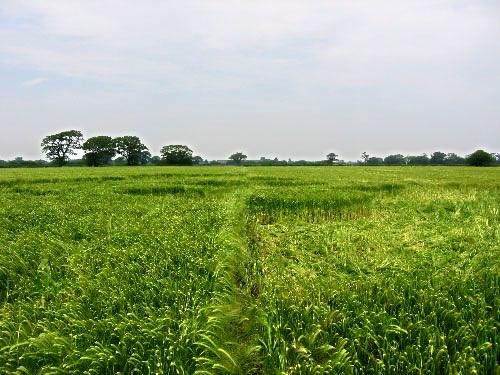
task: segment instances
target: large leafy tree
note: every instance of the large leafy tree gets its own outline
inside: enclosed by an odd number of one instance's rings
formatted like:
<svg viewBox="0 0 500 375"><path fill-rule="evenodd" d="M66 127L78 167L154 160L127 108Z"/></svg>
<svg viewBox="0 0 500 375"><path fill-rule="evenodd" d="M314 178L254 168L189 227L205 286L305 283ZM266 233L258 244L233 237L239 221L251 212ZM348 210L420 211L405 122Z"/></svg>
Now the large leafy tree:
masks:
<svg viewBox="0 0 500 375"><path fill-rule="evenodd" d="M109 164L112 158L116 155L115 142L111 137L107 136L98 136L87 139L83 144L82 149L85 151L84 158L89 166L98 166L102 165Z"/></svg>
<svg viewBox="0 0 500 375"><path fill-rule="evenodd" d="M472 154L467 156L466 161L467 164L473 166L490 166L494 164L495 162L495 157L491 154L483 150L478 150L473 153Z"/></svg>
<svg viewBox="0 0 500 375"><path fill-rule="evenodd" d="M121 136L123 137L118 137L114 140L117 153L124 157L126 159L127 165L139 165L143 161L145 153L148 149L141 141L137 136Z"/></svg>
<svg viewBox="0 0 500 375"><path fill-rule="evenodd" d="M188 146L182 145L165 145L161 150L161 154L163 159L166 164L173 165L191 165L193 161L192 156L193 152Z"/></svg>
<svg viewBox="0 0 500 375"><path fill-rule="evenodd" d="M430 160L428 156L425 154L421 155L410 155L406 157L406 164L409 165L428 165Z"/></svg>
<svg viewBox="0 0 500 375"><path fill-rule="evenodd" d="M395 155L390 155L384 158L384 164L389 165L404 165L406 162L404 156L400 154L393 154Z"/></svg>
<svg viewBox="0 0 500 375"><path fill-rule="evenodd" d="M247 155L246 155L241 152L238 152L233 154L228 158L237 164L241 164L242 161L247 159Z"/></svg>
<svg viewBox="0 0 500 375"><path fill-rule="evenodd" d="M42 151L45 153L47 158L55 162L59 166L63 166L68 160L70 155L74 155L76 154L75 150L80 149L83 138L82 133L77 130L68 130L70 131L65 131L55 134L47 136L41 142Z"/></svg>
<svg viewBox="0 0 500 375"><path fill-rule="evenodd" d="M384 161L382 158L378 157L369 157L366 162L368 166L369 165L381 165L385 162Z"/></svg>
<svg viewBox="0 0 500 375"><path fill-rule="evenodd" d="M442 152L437 151L432 154L430 159L430 163L434 165L438 165L445 164L445 162L446 154Z"/></svg>
<svg viewBox="0 0 500 375"><path fill-rule="evenodd" d="M446 164L451 165L461 165L465 164L465 159L462 157L454 153L449 153L446 155L445 162Z"/></svg>

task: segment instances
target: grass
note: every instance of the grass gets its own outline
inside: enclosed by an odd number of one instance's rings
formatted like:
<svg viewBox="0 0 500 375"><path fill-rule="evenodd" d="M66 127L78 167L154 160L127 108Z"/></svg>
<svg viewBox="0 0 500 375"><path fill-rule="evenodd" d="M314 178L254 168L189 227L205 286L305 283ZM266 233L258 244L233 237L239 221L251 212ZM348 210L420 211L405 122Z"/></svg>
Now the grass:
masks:
<svg viewBox="0 0 500 375"><path fill-rule="evenodd" d="M500 170L496 168L301 167L287 168L175 167L115 168L0 170L0 373L170 373L295 374L320 373L385 374L499 373L500 229Z"/></svg>

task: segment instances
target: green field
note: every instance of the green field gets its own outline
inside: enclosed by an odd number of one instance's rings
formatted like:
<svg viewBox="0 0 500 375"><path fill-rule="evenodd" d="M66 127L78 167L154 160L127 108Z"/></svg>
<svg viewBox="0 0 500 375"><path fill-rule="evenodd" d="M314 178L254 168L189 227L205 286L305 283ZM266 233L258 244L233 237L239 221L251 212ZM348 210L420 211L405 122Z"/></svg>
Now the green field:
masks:
<svg viewBox="0 0 500 375"><path fill-rule="evenodd" d="M111 167L107 168L63 168L0 170L0 373L164 373L305 374L322 373L387 374L499 374L500 350L500 168L432 167L254 167Z"/></svg>

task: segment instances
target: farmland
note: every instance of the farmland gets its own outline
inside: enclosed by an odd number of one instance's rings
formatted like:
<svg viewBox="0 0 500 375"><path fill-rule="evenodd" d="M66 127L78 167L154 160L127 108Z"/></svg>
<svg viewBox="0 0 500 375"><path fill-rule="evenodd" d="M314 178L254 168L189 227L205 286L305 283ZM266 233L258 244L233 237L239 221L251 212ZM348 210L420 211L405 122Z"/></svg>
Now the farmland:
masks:
<svg viewBox="0 0 500 375"><path fill-rule="evenodd" d="M107 168L63 168L0 170L0 373L239 373L350 373L389 374L498 373L500 334L500 169L456 167L239 167L111 167Z"/></svg>

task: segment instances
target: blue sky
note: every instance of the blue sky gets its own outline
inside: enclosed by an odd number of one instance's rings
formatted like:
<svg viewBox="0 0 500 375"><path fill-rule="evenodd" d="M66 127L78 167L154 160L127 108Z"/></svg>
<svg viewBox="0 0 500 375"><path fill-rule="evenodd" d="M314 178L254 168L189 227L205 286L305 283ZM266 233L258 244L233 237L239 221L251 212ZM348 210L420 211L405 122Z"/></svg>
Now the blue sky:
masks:
<svg viewBox="0 0 500 375"><path fill-rule="evenodd" d="M320 159L333 150L346 160L356 160L363 150L374 156L397 152L411 154L440 150L465 154L479 147L500 153L500 1L473 0L337 1L256 0L252 1L141 1L1 0L0 8L0 159L22 155L28 158L40 158L39 141L47 134L66 129L81 129L85 136L134 134L141 136L154 155L165 144L186 143L202 156L211 159L225 158L234 151L242 150L252 158L266 157Z"/></svg>

